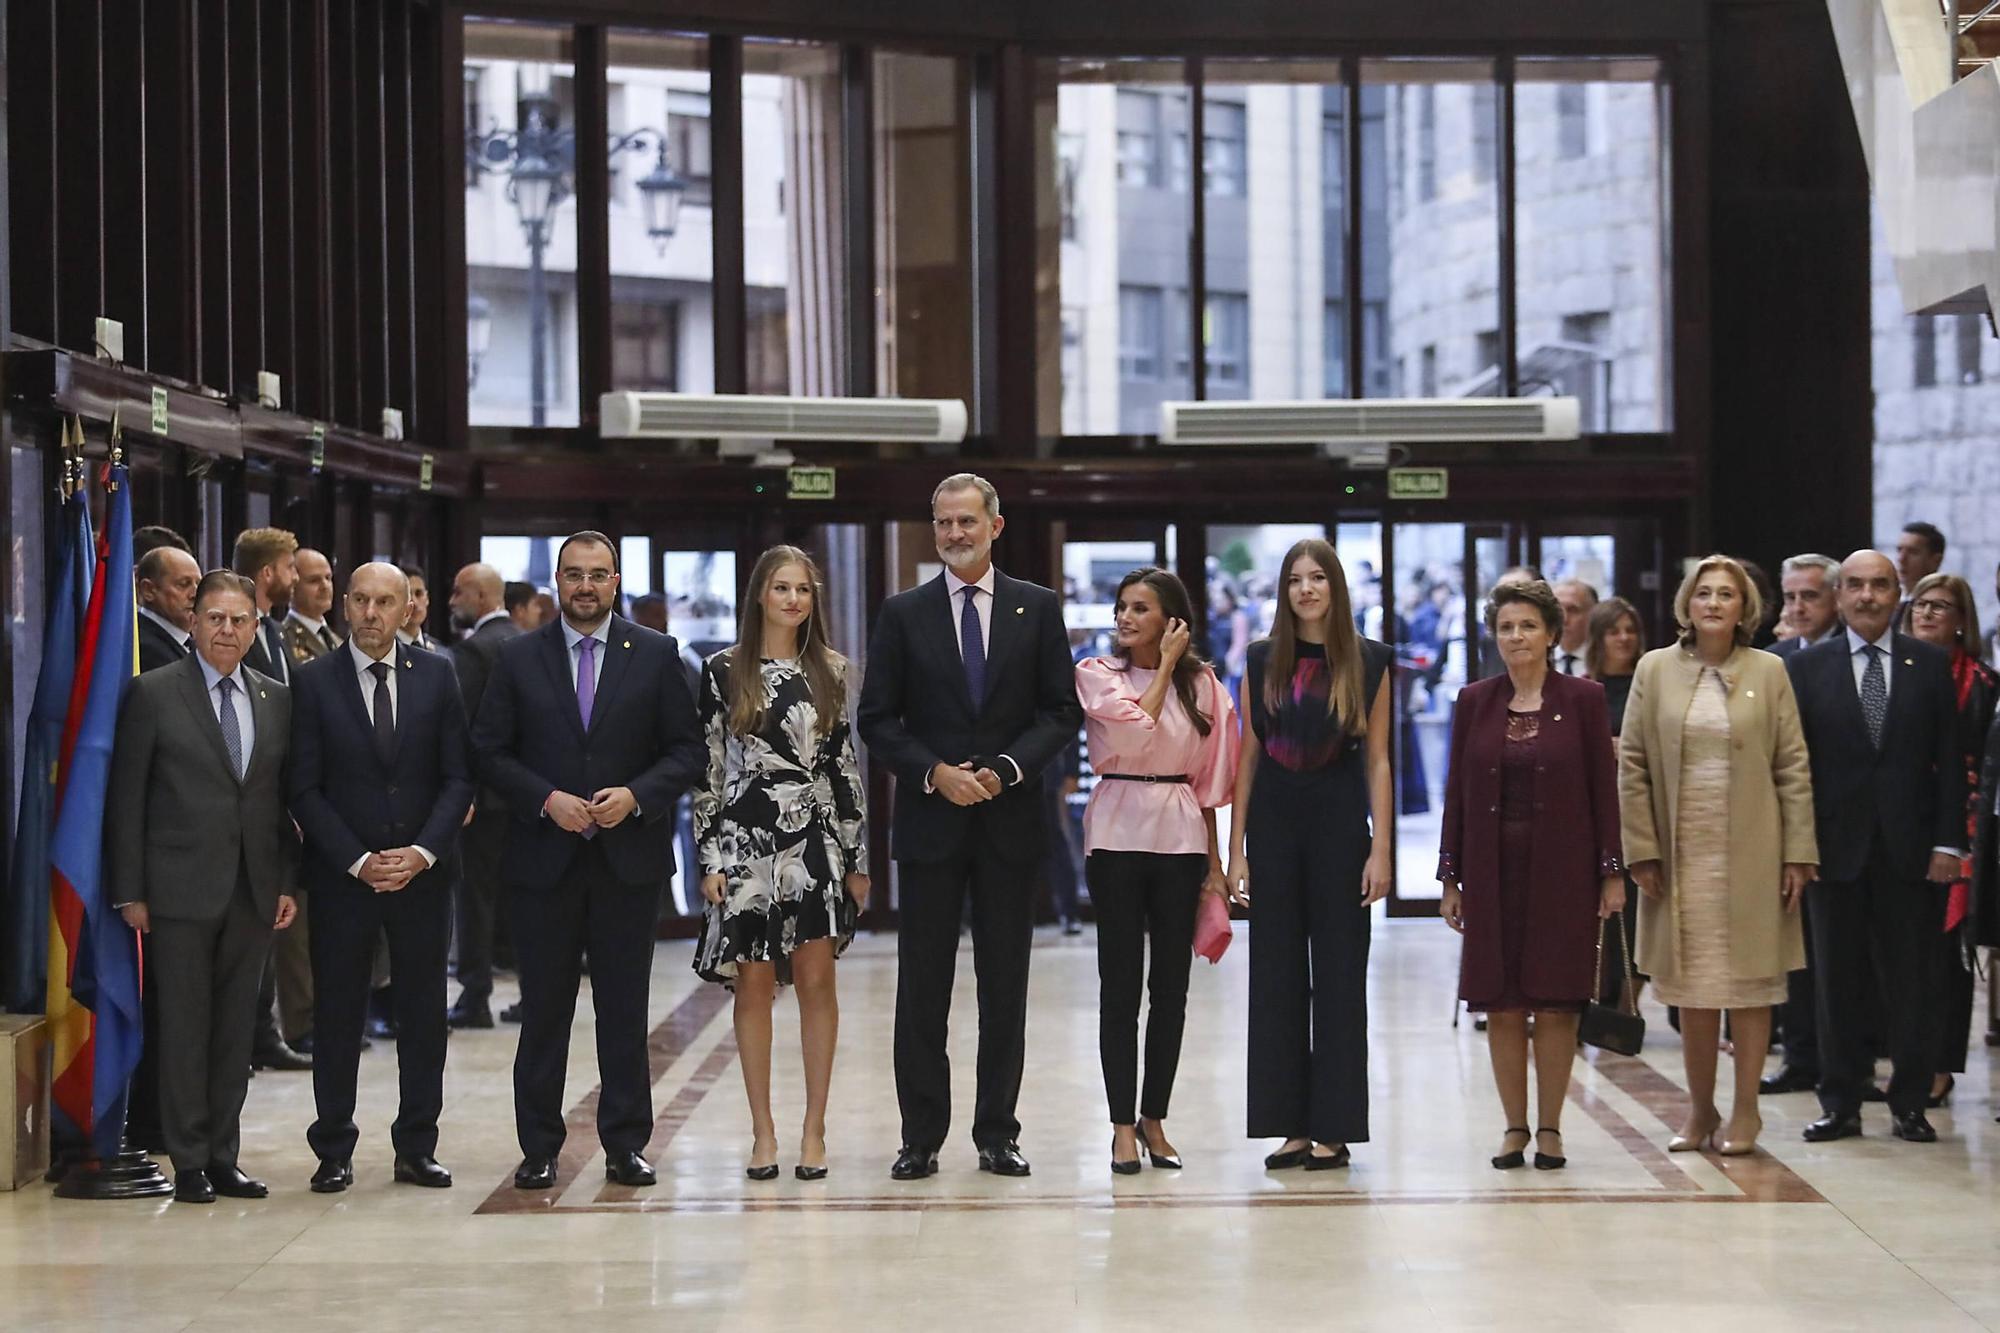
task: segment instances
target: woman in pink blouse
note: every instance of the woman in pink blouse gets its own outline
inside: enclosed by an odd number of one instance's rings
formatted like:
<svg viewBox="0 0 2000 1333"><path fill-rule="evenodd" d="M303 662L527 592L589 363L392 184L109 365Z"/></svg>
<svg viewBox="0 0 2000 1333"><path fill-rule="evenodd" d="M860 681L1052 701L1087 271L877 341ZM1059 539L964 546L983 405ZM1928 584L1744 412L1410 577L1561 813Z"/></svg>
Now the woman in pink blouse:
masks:
<svg viewBox="0 0 2000 1333"><path fill-rule="evenodd" d="M1081 661L1076 670L1077 693L1085 710L1089 759L1098 781L1084 816L1087 880L1097 920L1100 985L1100 1054L1113 1128L1112 1171L1125 1175L1139 1171L1141 1142L1154 1167L1179 1168L1182 1162L1163 1130L1182 1040L1197 907L1202 892L1226 893L1213 810L1231 802L1236 760L1234 709L1226 691L1190 644L1191 607L1181 580L1165 570L1150 567L1127 575L1116 592L1115 654ZM1138 1092L1137 1055L1139 1004L1142 985L1149 994L1143 1095ZM1144 965L1149 936L1152 960L1149 976Z"/></svg>

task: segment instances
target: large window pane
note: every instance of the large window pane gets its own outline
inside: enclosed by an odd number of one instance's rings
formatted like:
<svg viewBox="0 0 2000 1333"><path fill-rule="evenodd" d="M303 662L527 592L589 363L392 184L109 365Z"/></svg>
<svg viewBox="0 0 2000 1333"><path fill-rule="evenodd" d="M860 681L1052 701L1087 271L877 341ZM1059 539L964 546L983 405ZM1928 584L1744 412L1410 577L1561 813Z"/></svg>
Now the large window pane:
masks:
<svg viewBox="0 0 2000 1333"><path fill-rule="evenodd" d="M609 207L613 387L621 390L714 391L711 140L707 42L699 37L617 31L608 38L607 123L612 143Z"/></svg>
<svg viewBox="0 0 2000 1333"><path fill-rule="evenodd" d="M1665 190L1664 93L1656 60L1536 60L1517 62L1516 112L1518 351L1522 394L1578 396L1585 431L1655 431L1667 427Z"/></svg>
<svg viewBox="0 0 2000 1333"><path fill-rule="evenodd" d="M1155 434L1160 402L1192 396L1187 360L1188 240L1191 215L1188 90L1178 61L1064 60L1043 67L1056 110L1044 146L1060 215L1058 226L1044 232L1044 275L1051 246L1060 247L1056 260L1061 339L1060 430L1066 434ZM1218 142L1211 133L1203 150L1234 162L1235 179L1242 180L1242 141ZM1231 121L1219 127L1224 140L1237 133Z"/></svg>
<svg viewBox="0 0 2000 1333"><path fill-rule="evenodd" d="M972 267L970 94L967 62L953 57L884 52L876 54L873 73L876 182L876 393L887 396L973 399L974 284Z"/></svg>
<svg viewBox="0 0 2000 1333"><path fill-rule="evenodd" d="M574 69L569 27L478 19L466 21L464 73L467 116L466 260L468 268L469 422L473 425L577 426L579 419L577 359Z"/></svg>
<svg viewBox="0 0 2000 1333"><path fill-rule="evenodd" d="M752 393L839 395L847 393L846 254L843 203L840 52L830 45L757 40L744 43L743 122L745 253L748 311L748 387Z"/></svg>
<svg viewBox="0 0 2000 1333"><path fill-rule="evenodd" d="M1366 395L1395 397L1487 395L1499 392L1498 190L1490 156L1497 141L1491 120L1497 113L1491 62L1448 60L1368 60L1361 68L1363 378Z"/></svg>

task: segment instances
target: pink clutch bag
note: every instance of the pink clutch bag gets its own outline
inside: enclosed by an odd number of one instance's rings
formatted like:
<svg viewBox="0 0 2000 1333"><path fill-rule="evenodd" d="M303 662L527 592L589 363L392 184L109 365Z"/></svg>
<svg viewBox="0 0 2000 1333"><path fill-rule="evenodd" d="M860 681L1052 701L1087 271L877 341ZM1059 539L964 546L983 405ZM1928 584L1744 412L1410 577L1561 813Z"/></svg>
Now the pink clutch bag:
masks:
<svg viewBox="0 0 2000 1333"><path fill-rule="evenodd" d="M1213 964L1218 963L1230 944L1233 934L1227 900L1221 895L1205 892L1200 895L1194 937L1193 952Z"/></svg>

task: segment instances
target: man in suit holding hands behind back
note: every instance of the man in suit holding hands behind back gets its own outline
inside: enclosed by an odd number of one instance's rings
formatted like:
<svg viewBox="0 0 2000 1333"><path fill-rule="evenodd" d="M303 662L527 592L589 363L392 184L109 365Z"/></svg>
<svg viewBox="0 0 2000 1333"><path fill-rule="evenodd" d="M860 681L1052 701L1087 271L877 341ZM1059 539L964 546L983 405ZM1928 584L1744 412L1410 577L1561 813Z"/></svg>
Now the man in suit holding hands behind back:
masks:
<svg viewBox="0 0 2000 1333"><path fill-rule="evenodd" d="M453 671L447 660L398 641L410 600L409 580L394 564L365 564L350 579L346 610L351 637L344 646L298 666L294 676L290 805L306 839L306 875L316 902L312 947L316 1041L314 1087L318 1116L307 1137L321 1163L310 1184L314 1192L337 1193L352 1184L358 1061L377 937L386 931L393 973L401 1099L392 1133L395 1181L431 1187L450 1186L450 1173L435 1160L447 1038L445 1003L453 869L461 825L472 800L467 724Z"/></svg>
<svg viewBox="0 0 2000 1333"><path fill-rule="evenodd" d="M590 959L600 1080L597 1125L610 1179L627 1186L652 1185L657 1176L642 1154L653 1127L646 1019L658 899L673 866L674 807L684 790L705 777L707 753L675 641L611 613L618 593L618 549L602 532L580 532L564 540L556 555L562 612L553 622L501 645L472 732L481 781L502 793L509 816L504 871L519 964L523 1023L514 1069L517 1133L524 1157L513 1182L520 1189L552 1189L565 1136L563 1089L570 1033L583 955Z"/></svg>
<svg viewBox="0 0 2000 1333"><path fill-rule="evenodd" d="M903 1141L891 1178L910 1181L934 1174L950 1117L948 1022L961 918L969 893L979 1006L976 1107L972 1131L981 1169L1005 1176L1028 1176L1015 1110L1023 1071L1028 974L1037 872L1044 856L1046 826L1040 794L1043 773L1062 746L1074 739L1082 718L1059 596L1050 590L1001 575L992 565L992 545L1005 525L992 484L967 472L944 479L932 496L934 541L947 570L935 580L886 600L875 625L857 717L866 744L898 777L893 835L902 888L894 1054Z"/></svg>

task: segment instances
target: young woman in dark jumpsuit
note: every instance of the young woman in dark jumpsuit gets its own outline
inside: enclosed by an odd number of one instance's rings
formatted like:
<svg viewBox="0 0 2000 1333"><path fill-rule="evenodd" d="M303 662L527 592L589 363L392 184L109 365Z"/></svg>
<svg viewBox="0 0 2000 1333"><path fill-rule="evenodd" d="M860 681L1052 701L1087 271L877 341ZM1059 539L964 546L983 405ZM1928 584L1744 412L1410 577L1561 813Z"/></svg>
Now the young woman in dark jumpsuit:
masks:
<svg viewBox="0 0 2000 1333"><path fill-rule="evenodd" d="M1393 810L1390 708L1384 684L1393 650L1357 634L1343 569L1331 545L1309 538L1288 551L1272 636L1250 646L1242 688L1243 730L1232 826L1229 880L1233 899L1249 904L1252 867L1257 891L1251 911L1248 1059L1248 1136L1286 1140L1266 1161L1266 1168L1332 1169L1348 1165L1350 1145L1369 1139L1366 988L1371 905L1388 894L1393 874L1387 831Z"/></svg>

